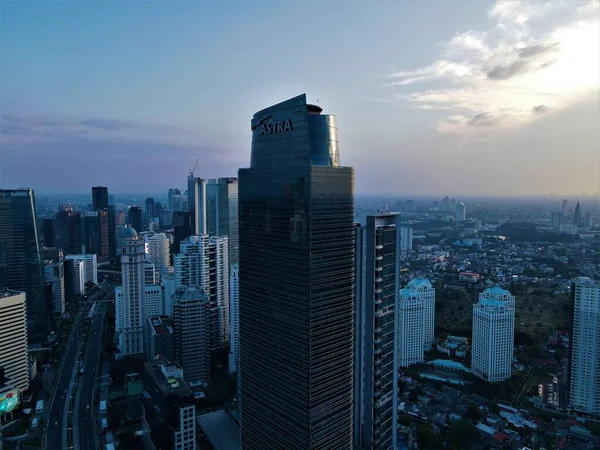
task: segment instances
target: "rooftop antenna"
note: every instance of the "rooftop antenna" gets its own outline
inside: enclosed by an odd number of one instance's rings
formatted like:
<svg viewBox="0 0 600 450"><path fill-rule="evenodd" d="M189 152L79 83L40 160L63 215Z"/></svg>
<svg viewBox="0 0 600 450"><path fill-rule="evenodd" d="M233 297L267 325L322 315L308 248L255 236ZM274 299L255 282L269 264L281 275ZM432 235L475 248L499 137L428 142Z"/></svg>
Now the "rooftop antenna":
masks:
<svg viewBox="0 0 600 450"><path fill-rule="evenodd" d="M198 167L199 162L199 158L197 158L197 159L194 166L190 171L189 174L190 176L194 176L195 173Z"/></svg>

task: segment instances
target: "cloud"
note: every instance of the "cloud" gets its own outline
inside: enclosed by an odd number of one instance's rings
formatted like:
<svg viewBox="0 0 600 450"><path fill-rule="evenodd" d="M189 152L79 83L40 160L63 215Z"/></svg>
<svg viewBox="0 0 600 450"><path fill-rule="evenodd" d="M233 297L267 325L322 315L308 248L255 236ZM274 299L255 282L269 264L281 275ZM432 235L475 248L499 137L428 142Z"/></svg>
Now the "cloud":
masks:
<svg viewBox="0 0 600 450"><path fill-rule="evenodd" d="M545 105L538 105L532 108L532 110L533 114L537 115L541 115L546 113L550 111L550 109Z"/></svg>
<svg viewBox="0 0 600 450"><path fill-rule="evenodd" d="M244 155L231 148L215 146L205 142L187 131L161 125L153 125L110 119L89 119L73 120L31 117L5 113L0 116L0 141L2 145L2 162L0 166L0 184L7 186L29 185L48 191L58 191L87 190L93 183L108 184L113 190L134 192L146 191L155 192L160 189L184 184L189 164L199 157L202 162L202 175L235 176L238 167L248 164Z"/></svg>
<svg viewBox="0 0 600 450"><path fill-rule="evenodd" d="M526 61L518 60L506 65L499 65L494 67L487 72L487 78L494 80L503 80L508 79L523 73L527 72L529 67Z"/></svg>
<svg viewBox="0 0 600 450"><path fill-rule="evenodd" d="M518 54L519 58L529 58L538 56L549 52L553 50L558 46L558 42L553 42L549 43L543 43L535 44L519 49Z"/></svg>
<svg viewBox="0 0 600 450"><path fill-rule="evenodd" d="M469 126L480 127L486 127L496 125L500 120L499 118L491 116L489 113L480 113L475 115L467 122Z"/></svg>
<svg viewBox="0 0 600 450"><path fill-rule="evenodd" d="M106 140L131 140L159 142L193 142L195 136L188 131L165 125L148 124L124 120L100 118L76 120L52 118L44 118L25 116L7 113L3 113L0 117L0 125L1 129L0 140L3 144L25 142L50 142L64 139L70 136L86 136L93 139Z"/></svg>
<svg viewBox="0 0 600 450"><path fill-rule="evenodd" d="M385 88L399 91L392 97L398 102L407 103L416 109L445 112L448 116L438 121L436 128L439 133L481 137L483 127L488 134L522 127L535 121L539 117L597 97L600 84L600 26L598 2L578 3L553 1L539 2L509 0L496 2L488 11L487 24L483 29L466 31L452 37L443 47L437 59L422 67L410 70L401 70L390 73Z"/></svg>

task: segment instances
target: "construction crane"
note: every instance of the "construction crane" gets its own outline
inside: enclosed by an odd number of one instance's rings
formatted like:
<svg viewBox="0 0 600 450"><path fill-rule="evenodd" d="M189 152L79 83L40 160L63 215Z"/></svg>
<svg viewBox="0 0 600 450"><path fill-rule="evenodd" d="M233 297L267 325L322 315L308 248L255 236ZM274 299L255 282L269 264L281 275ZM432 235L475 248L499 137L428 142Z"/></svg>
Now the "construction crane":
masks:
<svg viewBox="0 0 600 450"><path fill-rule="evenodd" d="M199 162L199 158L198 157L193 168L189 171L190 176L194 176L195 173L198 167Z"/></svg>

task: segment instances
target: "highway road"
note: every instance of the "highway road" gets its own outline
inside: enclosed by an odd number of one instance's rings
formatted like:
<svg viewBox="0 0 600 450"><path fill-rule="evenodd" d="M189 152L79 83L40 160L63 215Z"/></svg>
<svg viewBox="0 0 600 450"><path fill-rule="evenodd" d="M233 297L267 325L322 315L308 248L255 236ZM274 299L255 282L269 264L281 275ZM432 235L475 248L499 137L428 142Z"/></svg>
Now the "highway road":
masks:
<svg viewBox="0 0 600 450"><path fill-rule="evenodd" d="M49 406L44 448L48 450L63 450L67 447L66 436L66 432L68 425L68 412L69 386L78 361L81 345L81 339L82 333L85 327L85 321L90 307L85 306L76 318L74 330L70 337L63 362L55 384L55 389ZM90 302L113 295L114 284L104 283L88 299ZM105 306L101 308L104 310Z"/></svg>
<svg viewBox="0 0 600 450"><path fill-rule="evenodd" d="M81 335L85 325L85 319L87 316L87 310L85 310L77 316L74 331L70 339L62 366L55 385L55 389L50 404L46 432L46 444L44 448L51 450L62 450L67 447L67 443L63 441L63 431L67 426L67 418L64 413L67 399L67 392L71 381L71 377L77 363L80 349Z"/></svg>
<svg viewBox="0 0 600 450"><path fill-rule="evenodd" d="M98 376L98 367L101 350L101 338L105 311L108 305L106 302L98 303L92 320L92 324L88 336L88 340L83 363L83 374L80 375L78 389L75 400L74 413L75 414L73 426L73 444L76 449L87 450L95 450L99 448L98 439L98 426L96 418L96 408L95 395L96 383Z"/></svg>

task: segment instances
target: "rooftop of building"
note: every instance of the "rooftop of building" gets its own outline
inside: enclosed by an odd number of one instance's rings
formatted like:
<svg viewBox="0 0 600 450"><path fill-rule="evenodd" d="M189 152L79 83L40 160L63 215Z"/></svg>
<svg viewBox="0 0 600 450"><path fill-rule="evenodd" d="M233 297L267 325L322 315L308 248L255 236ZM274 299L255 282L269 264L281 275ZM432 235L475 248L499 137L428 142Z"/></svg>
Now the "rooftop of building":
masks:
<svg viewBox="0 0 600 450"><path fill-rule="evenodd" d="M170 324L170 316L155 316L147 318L152 327L153 333L157 335L173 334L173 329Z"/></svg>
<svg viewBox="0 0 600 450"><path fill-rule="evenodd" d="M24 292L12 290L4 288L0 288L0 298L3 298L15 296L21 294Z"/></svg>
<svg viewBox="0 0 600 450"><path fill-rule="evenodd" d="M180 288L175 291L174 298L178 301L191 301L208 299L208 298L205 292L200 286L193 287L189 286L191 287Z"/></svg>
<svg viewBox="0 0 600 450"><path fill-rule="evenodd" d="M126 227L123 233L123 236L126 237L137 237L138 235L137 231L132 227L130 226L128 227Z"/></svg>
<svg viewBox="0 0 600 450"><path fill-rule="evenodd" d="M194 395L187 382L183 378L183 370L178 363L168 361L164 356L160 355L155 358L144 363L145 368L164 394L165 395L177 395L181 397L190 397Z"/></svg>
<svg viewBox="0 0 600 450"><path fill-rule="evenodd" d="M496 296L510 296L511 294L509 291L504 289L499 286L494 286L494 287L486 289L483 294L488 294Z"/></svg>
<svg viewBox="0 0 600 450"><path fill-rule="evenodd" d="M410 287L414 289L421 289L425 288L429 289L433 287L432 286L431 282L427 279L423 278L414 278L408 283L408 287Z"/></svg>
<svg viewBox="0 0 600 450"><path fill-rule="evenodd" d="M479 302L481 305L491 307L501 307L508 306L507 303L500 300L496 300L492 299L482 298Z"/></svg>
<svg viewBox="0 0 600 450"><path fill-rule="evenodd" d="M435 359L435 360L428 362L428 364L442 368L452 370L465 372L470 373L471 371L461 363L456 361L441 359Z"/></svg>
<svg viewBox="0 0 600 450"><path fill-rule="evenodd" d="M141 381L135 380L137 381L127 381L127 395L129 396L133 396L140 395L143 393L144 389L143 383Z"/></svg>
<svg viewBox="0 0 600 450"><path fill-rule="evenodd" d="M224 409L219 411L211 412L201 415L197 418L199 426L207 437L214 450L236 450L240 448L240 431L233 419Z"/></svg>

